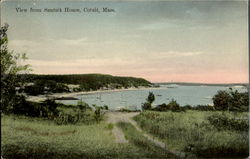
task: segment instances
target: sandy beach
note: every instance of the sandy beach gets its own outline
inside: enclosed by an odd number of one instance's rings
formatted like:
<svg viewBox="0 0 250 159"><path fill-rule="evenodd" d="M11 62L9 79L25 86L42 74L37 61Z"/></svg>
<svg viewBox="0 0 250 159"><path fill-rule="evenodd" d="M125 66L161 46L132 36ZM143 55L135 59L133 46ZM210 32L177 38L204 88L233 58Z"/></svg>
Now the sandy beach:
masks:
<svg viewBox="0 0 250 159"><path fill-rule="evenodd" d="M46 95L31 96L27 96L27 100L37 102L41 102L47 99L48 98L61 98L70 97L74 97L78 95L92 94L108 92L112 92L129 91L138 90L155 89L161 89L158 87L140 87L136 88L130 88L124 89L126 88L120 89L103 90L89 91L74 92L64 93L57 93Z"/></svg>

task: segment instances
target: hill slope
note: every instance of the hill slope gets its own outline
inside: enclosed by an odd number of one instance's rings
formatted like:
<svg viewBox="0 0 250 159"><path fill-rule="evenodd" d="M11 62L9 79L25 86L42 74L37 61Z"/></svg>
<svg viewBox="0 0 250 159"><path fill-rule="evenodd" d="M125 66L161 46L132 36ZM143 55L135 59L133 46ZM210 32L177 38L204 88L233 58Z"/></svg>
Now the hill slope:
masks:
<svg viewBox="0 0 250 159"><path fill-rule="evenodd" d="M125 77L115 76L103 74L81 74L61 75L43 75L31 74L27 74L25 75L20 75L20 77L24 78L26 83L49 83L53 82L65 84L78 85L80 90L86 90L84 91L103 89L128 88L131 87L137 87L141 86L148 87L152 86L152 83L142 78L129 77Z"/></svg>

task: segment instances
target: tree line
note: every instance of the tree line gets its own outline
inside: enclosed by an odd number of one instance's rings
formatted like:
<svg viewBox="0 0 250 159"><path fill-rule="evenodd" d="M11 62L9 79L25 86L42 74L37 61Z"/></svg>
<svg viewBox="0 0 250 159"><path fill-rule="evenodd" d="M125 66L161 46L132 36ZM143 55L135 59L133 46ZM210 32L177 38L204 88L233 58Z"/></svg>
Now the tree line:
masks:
<svg viewBox="0 0 250 159"><path fill-rule="evenodd" d="M118 89L125 88L136 87L136 88L140 86L149 87L153 85L153 84L146 80L142 78L128 77L123 77L101 74L86 74L58 75L47 75L25 74L20 74L22 75L18 75L18 79L25 79L26 83L29 83L30 85L25 86L24 91L29 94L32 95L44 94L45 92L54 93L66 92L73 91L75 92L80 91L90 91L102 89ZM71 89L67 86L69 84L78 85L78 86Z"/></svg>

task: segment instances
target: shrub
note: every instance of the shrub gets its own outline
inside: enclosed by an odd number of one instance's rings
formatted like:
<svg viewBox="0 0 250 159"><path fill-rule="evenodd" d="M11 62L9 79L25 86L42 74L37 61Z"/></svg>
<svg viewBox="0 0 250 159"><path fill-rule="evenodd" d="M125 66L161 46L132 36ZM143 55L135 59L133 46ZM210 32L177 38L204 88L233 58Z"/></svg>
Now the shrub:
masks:
<svg viewBox="0 0 250 159"><path fill-rule="evenodd" d="M103 106L103 107L105 110L109 110L108 106L106 105Z"/></svg>
<svg viewBox="0 0 250 159"><path fill-rule="evenodd" d="M101 108L100 107L96 107L94 114L95 112L95 116L94 116L97 122L99 122L101 118Z"/></svg>
<svg viewBox="0 0 250 159"><path fill-rule="evenodd" d="M77 115L72 114L68 113L59 113L59 116L56 118L55 119L56 124L60 125L75 124L79 121L79 116Z"/></svg>
<svg viewBox="0 0 250 159"><path fill-rule="evenodd" d="M249 125L248 120L240 119L231 118L225 115L221 114L222 115L217 114L213 114L215 115L212 115L207 118L210 124L214 126L216 129L221 130L227 130L244 131L248 131L249 129Z"/></svg>
<svg viewBox="0 0 250 159"><path fill-rule="evenodd" d="M39 103L26 101L24 96L17 96L17 100L14 107L13 108L11 112L14 114L23 115L31 116L32 117L36 117L40 116L40 112L42 108L41 104Z"/></svg>
<svg viewBox="0 0 250 159"><path fill-rule="evenodd" d="M86 125L96 123L95 117L93 112L89 110L83 112L77 108L75 109L71 109L71 111L61 111L58 116L58 117L54 119L55 123L59 125L77 124L79 123L88 124Z"/></svg>
<svg viewBox="0 0 250 159"><path fill-rule="evenodd" d="M228 106L230 100L230 96L228 92L226 91L218 91L216 95L215 94L213 98L212 98L215 108L215 109L220 110L227 110L229 108L229 104Z"/></svg>
<svg viewBox="0 0 250 159"><path fill-rule="evenodd" d="M101 111L105 109L105 107L94 105L96 104L91 105L95 108L94 115L94 119L95 117L96 122L99 122L103 119L104 113L105 112Z"/></svg>
<svg viewBox="0 0 250 159"><path fill-rule="evenodd" d="M146 103L142 103L142 107L141 105L143 111L148 110L152 109L151 108L151 104L147 102Z"/></svg>
<svg viewBox="0 0 250 159"><path fill-rule="evenodd" d="M168 105L169 109L169 110L176 111L180 111L180 106L173 98Z"/></svg>
<svg viewBox="0 0 250 159"><path fill-rule="evenodd" d="M208 105L198 105L192 108L194 110L207 111L212 111L216 109L212 106Z"/></svg>
<svg viewBox="0 0 250 159"><path fill-rule="evenodd" d="M41 108L42 116L44 117L48 117L48 118L53 120L56 116L57 117L59 112L57 108L59 105L60 104L56 103L54 99L48 99L44 101L41 105L42 105Z"/></svg>
<svg viewBox="0 0 250 159"><path fill-rule="evenodd" d="M195 108L190 105L186 105L181 107L183 108L181 109L186 110L193 110Z"/></svg>
<svg viewBox="0 0 250 159"><path fill-rule="evenodd" d="M168 110L175 111L182 111L185 109L182 109L178 103L173 99L168 103L170 104L165 104L164 102L163 104L156 106L158 107L153 108L153 110L160 111L170 111Z"/></svg>
<svg viewBox="0 0 250 159"><path fill-rule="evenodd" d="M159 105L152 109L152 110L159 111L168 111L169 109L168 110L168 105L164 103L160 105Z"/></svg>
<svg viewBox="0 0 250 159"><path fill-rule="evenodd" d="M104 111L105 107L94 105L93 104L94 110L93 112L92 108L89 105L81 100L79 100L77 106L73 106L65 105L61 106L60 112L57 118L55 118L55 120L56 124L60 125L75 124L79 123L90 124L96 123L100 122L103 118L104 114ZM108 107L107 105L106 107Z"/></svg>
<svg viewBox="0 0 250 159"><path fill-rule="evenodd" d="M234 92L231 88L229 91L218 91L216 95L214 95L213 100L214 106L216 110L221 110L238 111L248 111L249 109L249 101L248 92L243 93L239 93L236 89Z"/></svg>
<svg viewBox="0 0 250 159"><path fill-rule="evenodd" d="M81 100L77 102L77 107L82 111L86 111L88 109L92 110L92 108L86 103L83 101Z"/></svg>

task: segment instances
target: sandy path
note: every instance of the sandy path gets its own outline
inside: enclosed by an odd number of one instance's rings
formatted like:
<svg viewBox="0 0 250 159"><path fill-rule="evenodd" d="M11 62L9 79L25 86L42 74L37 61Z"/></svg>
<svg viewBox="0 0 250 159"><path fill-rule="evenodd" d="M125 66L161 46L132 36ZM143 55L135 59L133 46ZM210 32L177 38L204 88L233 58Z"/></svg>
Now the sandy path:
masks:
<svg viewBox="0 0 250 159"><path fill-rule="evenodd" d="M108 112L107 115L108 117L107 122L110 123L114 124L114 128L113 128L112 132L115 137L116 144L117 143L125 143L129 142L125 139L125 136L122 130L115 125L119 122L130 122L130 119L132 122L132 119L131 118L140 113L136 112L129 113L121 112Z"/></svg>
<svg viewBox="0 0 250 159"><path fill-rule="evenodd" d="M138 112L133 112L129 113L123 112L109 112L107 113L108 119L107 121L114 124L114 129L113 127L112 133L114 134L117 143L126 143L128 142L125 138L124 134L121 129L119 129L116 125L116 123L121 122L127 122L132 124L138 131L142 133L144 137L145 137L150 141L156 145L156 146L161 148L168 152L180 157L180 158L184 158L186 156L185 153L168 149L167 145L154 137L142 131L142 130L138 125L132 118L140 113Z"/></svg>

